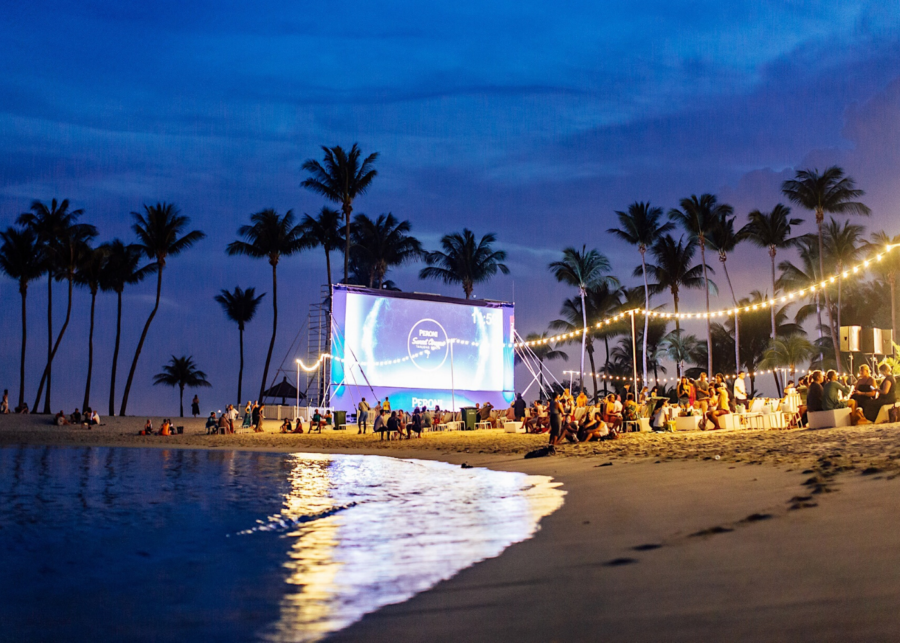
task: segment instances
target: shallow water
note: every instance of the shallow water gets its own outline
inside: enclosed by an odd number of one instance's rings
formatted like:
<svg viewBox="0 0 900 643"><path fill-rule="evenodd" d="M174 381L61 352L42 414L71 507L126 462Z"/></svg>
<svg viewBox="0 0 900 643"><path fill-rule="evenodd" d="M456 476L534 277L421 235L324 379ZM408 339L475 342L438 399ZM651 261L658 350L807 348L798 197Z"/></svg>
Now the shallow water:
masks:
<svg viewBox="0 0 900 643"><path fill-rule="evenodd" d="M85 447L0 447L0 640L184 641L191 637L220 640L313 641L342 628L386 604L400 602L534 534L541 518L561 507L563 494L548 477L462 468L444 463L370 456Z"/></svg>

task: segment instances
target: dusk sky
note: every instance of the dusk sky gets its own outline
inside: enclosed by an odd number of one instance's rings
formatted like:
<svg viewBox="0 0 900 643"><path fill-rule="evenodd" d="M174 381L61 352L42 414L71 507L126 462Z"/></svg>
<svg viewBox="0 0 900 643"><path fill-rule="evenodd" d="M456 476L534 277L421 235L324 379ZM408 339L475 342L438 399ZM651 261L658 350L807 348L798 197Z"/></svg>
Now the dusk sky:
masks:
<svg viewBox="0 0 900 643"><path fill-rule="evenodd" d="M873 212L866 228L900 235L900 4L894 1L555 3L507 2L298 4L289 2L159 1L150 3L38 1L3 4L0 13L0 226L7 227L34 199L69 198L101 232L99 240L132 239L130 212L157 201L175 202L208 237L193 250L168 262L163 285L164 301L144 348L129 407L131 413L177 414L177 393L150 383L170 355L192 354L215 387L201 392L205 409L221 409L235 395L238 327L226 320L213 295L237 285L271 291L271 273L265 261L225 257L224 248L251 213L267 208L314 214L325 202L300 187L303 160L321 157L320 145L360 145L365 153L379 151L378 178L354 211L410 219L414 234L433 250L442 234L469 227L479 235L495 231L512 273L475 290L478 297L515 301L519 332L543 331L572 291L556 284L545 267L569 245L596 247L609 256L616 274L629 284L640 255L606 235L616 211L639 199L667 209L689 194L711 192L734 206L742 224L752 208L770 209L782 198L778 187L797 169L841 165L856 180ZM279 265L280 329L269 377L283 360L292 373L295 354L287 353L325 279L324 253L314 249ZM54 365L54 411L80 406L86 365L89 294L78 291L72 321ZM14 281L0 279L0 386L16 394L20 336L19 297ZM32 403L46 351L46 283L31 285L26 399ZM100 296L95 354L94 406L106 411L115 311L114 295ZM257 391L271 328L271 302L267 298L246 334L245 398ZM141 329L153 302L154 282L127 291L119 392ZM768 282L767 255L747 246L736 253L735 286L742 296ZM463 290L417 279L418 265L390 273L401 289L461 295ZM63 324L64 288L57 288L55 328ZM793 210L807 221L800 232L814 230L811 213ZM687 306L700 307L700 292L687 296Z"/></svg>

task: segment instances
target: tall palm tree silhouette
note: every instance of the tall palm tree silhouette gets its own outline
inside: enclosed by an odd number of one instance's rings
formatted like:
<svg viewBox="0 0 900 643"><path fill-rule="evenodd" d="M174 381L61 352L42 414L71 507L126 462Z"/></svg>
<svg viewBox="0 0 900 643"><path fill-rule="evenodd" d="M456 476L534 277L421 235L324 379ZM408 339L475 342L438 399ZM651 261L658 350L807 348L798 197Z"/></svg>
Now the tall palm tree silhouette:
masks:
<svg viewBox="0 0 900 643"><path fill-rule="evenodd" d="M355 198L365 192L378 174L373 165L379 156L377 152L362 159L362 152L355 142L348 153L339 146L330 148L323 146L324 157L322 164L313 159L306 160L301 168L311 175L302 182L301 186L323 196L333 202L341 204L345 222L344 283L349 280L349 269L351 218Z"/></svg>
<svg viewBox="0 0 900 643"><path fill-rule="evenodd" d="M205 234L198 230L183 232L190 225L190 219L182 214L175 205L167 203L158 203L152 206L144 205L144 213L131 212L135 222L132 228L138 239L137 247L145 257L152 261L157 277L156 296L154 306L143 328L127 378L119 415L125 415L130 392L140 355L151 324L158 310L160 301L163 271L169 257L177 256L204 238Z"/></svg>
<svg viewBox="0 0 900 643"><path fill-rule="evenodd" d="M243 240L234 241L227 246L226 253L231 256L239 255L267 259L272 268L272 278L273 326L258 397L262 401L277 331L278 312L277 301L277 266L281 257L296 254L304 248L301 226L295 224L293 212L289 210L282 216L272 209L267 209L251 215L251 224L241 226L238 230L238 234Z"/></svg>
<svg viewBox="0 0 900 643"><path fill-rule="evenodd" d="M238 325L239 333L239 350L240 360L237 390L237 403L240 404L242 400L242 378L244 366L244 350L243 335L245 328L245 324L249 323L254 317L258 307L265 294L255 295L255 288L251 287L244 290L236 286L233 292L223 289L214 299L221 305L227 317Z"/></svg>
<svg viewBox="0 0 900 643"><path fill-rule="evenodd" d="M869 208L857 200L865 194L863 190L857 189L853 179L845 175L843 169L837 166L831 166L820 174L818 169L808 169L797 171L794 179L786 180L782 185L782 192L792 202L815 213L818 236L818 244L819 274L824 277L824 213L870 215ZM840 346L837 331L829 297L828 290L824 289L826 307L829 317L829 325L838 371L841 367Z"/></svg>
<svg viewBox="0 0 900 643"><path fill-rule="evenodd" d="M17 281L21 298L21 315L22 329L19 378L18 408L24 406L25 365L27 338L27 324L26 303L28 284L38 278L46 271L41 246L33 230L28 228L18 229L10 227L0 233L0 270Z"/></svg>

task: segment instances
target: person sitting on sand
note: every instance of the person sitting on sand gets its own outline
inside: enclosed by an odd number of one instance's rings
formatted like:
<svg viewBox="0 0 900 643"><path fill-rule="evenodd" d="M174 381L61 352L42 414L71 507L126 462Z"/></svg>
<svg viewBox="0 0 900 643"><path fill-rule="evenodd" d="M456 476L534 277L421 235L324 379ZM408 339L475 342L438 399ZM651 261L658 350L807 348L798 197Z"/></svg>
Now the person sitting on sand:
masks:
<svg viewBox="0 0 900 643"><path fill-rule="evenodd" d="M392 411L386 423L386 431L382 431L382 440L384 437L384 433L387 432L388 436L388 440L391 440L394 433L400 433L400 427L399 422L396 411ZM400 434L398 438L402 439L402 434Z"/></svg>
<svg viewBox="0 0 900 643"><path fill-rule="evenodd" d="M152 423L150 418L148 418L145 424L143 429L138 434L144 436L153 434L153 428Z"/></svg>
<svg viewBox="0 0 900 643"><path fill-rule="evenodd" d="M421 414L422 418L422 426L423 430L431 429L433 426L433 416L431 412L427 408L423 408L423 410Z"/></svg>
<svg viewBox="0 0 900 643"><path fill-rule="evenodd" d="M706 418L712 423L715 431L723 428L720 423L719 418L730 413L730 407L728 391L727 387L723 381L717 385L714 392L716 396L713 400L714 404L707 413Z"/></svg>
<svg viewBox="0 0 900 643"><path fill-rule="evenodd" d="M846 400L842 399L841 395L845 396L850 395L852 389L838 379L838 376L835 370L829 370L826 374L826 381L823 387L824 394L823 399L822 410L827 411L843 408L849 408L854 411L857 405L856 401L852 399Z"/></svg>
<svg viewBox="0 0 900 643"><path fill-rule="evenodd" d="M171 436L171 425L168 419L164 419L162 424L158 433L159 436Z"/></svg>
<svg viewBox="0 0 900 643"><path fill-rule="evenodd" d="M577 437L578 442L588 442L602 439L609 434L609 429L606 424L601 421L599 412L595 410L591 410L586 414L584 423L578 428Z"/></svg>
<svg viewBox="0 0 900 643"><path fill-rule="evenodd" d="M610 431L617 434L622 424L622 417L616 411L616 396L611 393L607 397L605 403L603 404L602 419L610 427Z"/></svg>
<svg viewBox="0 0 900 643"><path fill-rule="evenodd" d="M69 425L69 422L62 410L60 410L56 415L54 419L54 423L58 426L64 426Z"/></svg>
<svg viewBox="0 0 900 643"><path fill-rule="evenodd" d="M410 420L406 426L408 439L412 437L414 431L420 439L423 429L423 420L422 413L418 407L415 407Z"/></svg>
<svg viewBox="0 0 900 643"><path fill-rule="evenodd" d="M215 412L211 412L205 423L206 433L208 435L217 433L218 426Z"/></svg>
<svg viewBox="0 0 900 643"><path fill-rule="evenodd" d="M280 428L280 433L288 433L292 432L292 427L291 420L286 417Z"/></svg>
<svg viewBox="0 0 900 643"><path fill-rule="evenodd" d="M667 424L672 407L669 406L669 400L663 400L662 404L658 406L651 419L650 425L654 431L665 431L669 428Z"/></svg>
<svg viewBox="0 0 900 643"><path fill-rule="evenodd" d="M16 408L16 413L21 414L29 414L29 408L26 401L21 406Z"/></svg>
<svg viewBox="0 0 900 643"><path fill-rule="evenodd" d="M88 423L89 426L100 426L100 418L99 414L96 410L92 410L89 414L89 418Z"/></svg>
<svg viewBox="0 0 900 643"><path fill-rule="evenodd" d="M82 415L79 409L77 407L69 417L70 424L82 424Z"/></svg>

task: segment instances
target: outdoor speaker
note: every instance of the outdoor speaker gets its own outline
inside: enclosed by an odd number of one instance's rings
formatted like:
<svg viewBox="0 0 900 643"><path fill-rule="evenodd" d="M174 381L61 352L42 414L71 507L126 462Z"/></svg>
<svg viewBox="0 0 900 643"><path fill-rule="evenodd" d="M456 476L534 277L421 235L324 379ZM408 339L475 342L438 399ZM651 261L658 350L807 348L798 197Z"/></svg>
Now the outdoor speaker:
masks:
<svg viewBox="0 0 900 643"><path fill-rule="evenodd" d="M861 326L842 326L840 329L840 350L843 352L860 352L860 346Z"/></svg>
<svg viewBox="0 0 900 643"><path fill-rule="evenodd" d="M861 336L861 351L866 354L883 355L891 355L893 350L892 343L892 330L888 329L864 329Z"/></svg>

